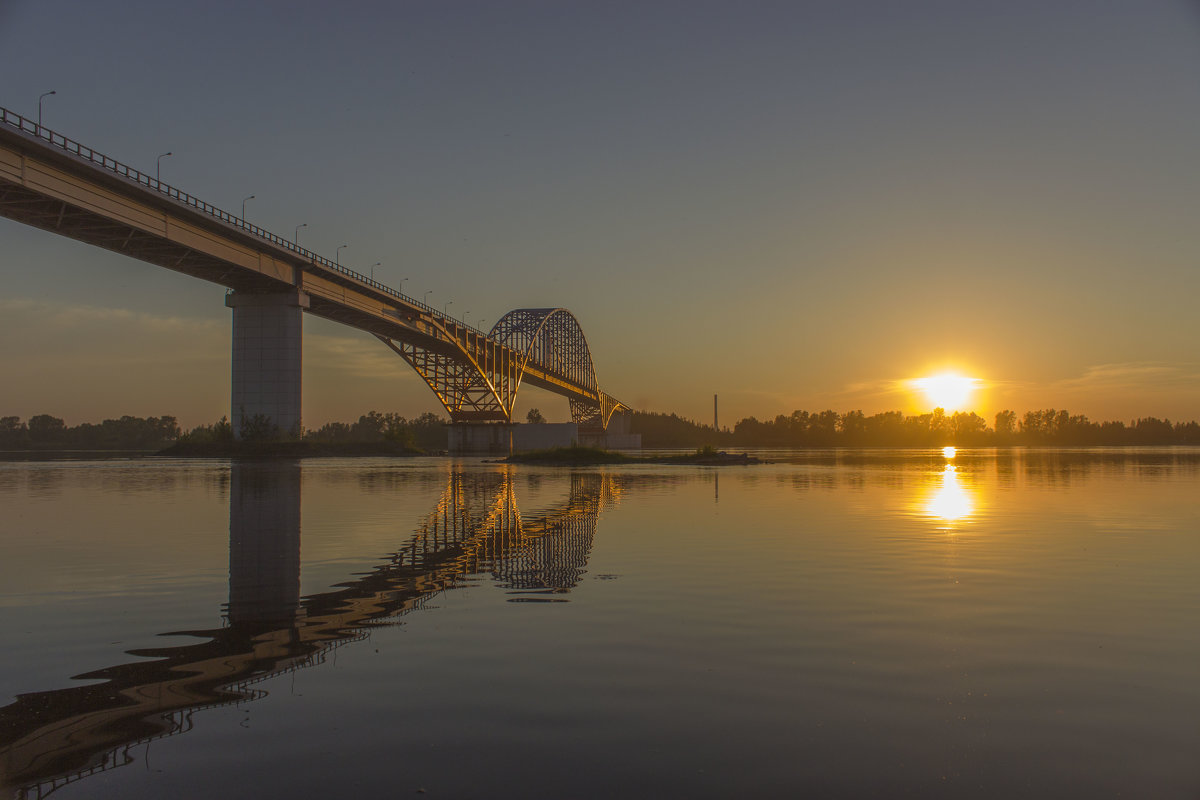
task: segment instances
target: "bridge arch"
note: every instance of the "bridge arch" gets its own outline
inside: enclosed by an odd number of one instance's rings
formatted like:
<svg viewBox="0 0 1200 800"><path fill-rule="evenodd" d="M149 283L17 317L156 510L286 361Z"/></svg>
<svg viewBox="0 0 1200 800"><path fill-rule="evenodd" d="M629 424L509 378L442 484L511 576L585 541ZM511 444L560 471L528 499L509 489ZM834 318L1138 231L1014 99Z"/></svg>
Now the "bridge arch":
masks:
<svg viewBox="0 0 1200 800"><path fill-rule="evenodd" d="M531 361L585 388L594 390L598 388L591 354L581 327L572 313L564 308L543 308L539 309L516 309L505 314L491 329L490 336L522 354L521 371Z"/></svg>
<svg viewBox="0 0 1200 800"><path fill-rule="evenodd" d="M541 369L587 390L591 396L585 397L569 394L572 420L582 427L606 429L613 413L625 406L600 390L587 340L576 317L566 308L532 308L509 311L492 327L490 337L523 354L516 389L529 364L535 364Z"/></svg>
<svg viewBox="0 0 1200 800"><path fill-rule="evenodd" d="M605 430L614 412L626 407L599 389L589 345L577 318L566 308L529 308L512 310L499 319L485 338L455 331L451 320L438 320L441 347L433 348L379 337L407 361L428 384L454 421L511 421L520 384L526 381L568 397L573 421L584 428Z"/></svg>

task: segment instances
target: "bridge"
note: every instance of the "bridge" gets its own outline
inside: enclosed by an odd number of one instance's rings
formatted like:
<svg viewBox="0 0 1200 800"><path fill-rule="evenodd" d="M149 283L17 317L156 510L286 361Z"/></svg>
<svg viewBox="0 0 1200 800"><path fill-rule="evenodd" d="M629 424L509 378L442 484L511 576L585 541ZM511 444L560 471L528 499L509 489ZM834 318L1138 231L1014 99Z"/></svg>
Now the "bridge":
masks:
<svg viewBox="0 0 1200 800"><path fill-rule="evenodd" d="M260 685L278 676L320 664L338 648L367 639L372 628L393 624L445 591L489 581L515 601L562 601L584 576L601 512L619 501L629 476L592 472L572 473L567 496L546 509L521 514L511 471L447 472L445 488L433 509L372 570L327 591L300 598L300 568L302 467L297 463L233 463L230 474L229 600L223 628L169 633L196 637L196 643L128 651L129 661L76 676L98 683L20 695L0 711L0 796L10 789L15 800L41 798L69 783L133 762L132 748L193 730L195 713L212 707L249 702L267 695Z"/></svg>
<svg viewBox="0 0 1200 800"><path fill-rule="evenodd" d="M629 408L599 388L588 343L576 318L565 308L518 309L507 313L487 333L330 260L12 112L0 107L0 216L225 286L226 304L233 309L231 416L236 437L248 421L268 422L284 433L301 430L302 312L307 312L375 335L413 368L437 396L453 422L511 422L518 389L526 383L566 397L580 431L604 432L615 413Z"/></svg>

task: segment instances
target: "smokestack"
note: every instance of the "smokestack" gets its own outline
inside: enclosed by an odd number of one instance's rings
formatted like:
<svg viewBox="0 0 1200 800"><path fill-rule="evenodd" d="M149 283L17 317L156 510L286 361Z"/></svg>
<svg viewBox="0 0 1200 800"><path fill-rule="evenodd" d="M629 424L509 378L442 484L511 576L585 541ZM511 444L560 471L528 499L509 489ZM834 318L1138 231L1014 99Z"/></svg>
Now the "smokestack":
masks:
<svg viewBox="0 0 1200 800"><path fill-rule="evenodd" d="M719 432L718 419L718 395L714 393L714 430Z"/></svg>

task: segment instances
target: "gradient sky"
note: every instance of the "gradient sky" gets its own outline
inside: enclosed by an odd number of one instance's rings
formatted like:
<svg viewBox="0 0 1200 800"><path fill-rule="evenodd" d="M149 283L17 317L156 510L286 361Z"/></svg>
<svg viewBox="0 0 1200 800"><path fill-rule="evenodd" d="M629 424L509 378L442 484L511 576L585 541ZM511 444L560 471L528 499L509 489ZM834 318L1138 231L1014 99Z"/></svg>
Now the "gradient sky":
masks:
<svg viewBox="0 0 1200 800"><path fill-rule="evenodd" d="M927 411L896 383L950 365L988 382L977 410L1064 408L1099 419L1200 418L1200 217L1200 9L1182 0L1055 1L603 2L47 2L0 0L0 105L34 118L42 91L45 126L147 172L163 151L162 180L236 213L246 195L249 221L289 237L302 222L301 244L342 262L391 283L487 327L512 307L566 306L582 321L603 388L635 407L710 420L712 393L721 393L722 423L807 409ZM0 219L0 414L53 413L73 424L123 414L175 414L187 427L228 413L230 320L220 287ZM411 416L441 406L403 362L367 334L308 316L305 322L305 423L311 427L378 408ZM569 416L565 399L527 388L518 411L537 405L552 420Z"/></svg>

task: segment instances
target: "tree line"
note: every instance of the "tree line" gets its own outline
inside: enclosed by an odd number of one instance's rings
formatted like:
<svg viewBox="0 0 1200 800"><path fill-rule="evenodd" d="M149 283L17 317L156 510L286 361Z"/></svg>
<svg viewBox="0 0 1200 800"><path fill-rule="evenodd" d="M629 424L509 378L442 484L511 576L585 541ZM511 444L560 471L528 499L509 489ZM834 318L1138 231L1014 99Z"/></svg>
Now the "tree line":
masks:
<svg viewBox="0 0 1200 800"><path fill-rule="evenodd" d="M0 416L0 450L20 451L25 450L106 450L157 451L178 442L191 443L211 443L232 442L234 438L233 426L227 417L183 432L174 416L144 418L129 416L68 427L63 419L40 413L23 422L19 416ZM244 441L274 441L283 438L293 438L322 443L366 443L391 442L409 449L433 451L446 449L444 419L435 414L426 413L410 420L398 414L370 411L352 423L332 422L312 431L302 431L298 437L282 437L276 428L263 418L253 417L244 421L239 432Z"/></svg>
<svg viewBox="0 0 1200 800"><path fill-rule="evenodd" d="M62 419L41 413L23 421L17 416L0 416L0 450L157 450L177 440L182 433L175 417L168 416L144 418L129 416L105 420L100 423L85 423L68 427Z"/></svg>
<svg viewBox="0 0 1200 800"><path fill-rule="evenodd" d="M363 444L389 442L410 449L433 451L445 449L447 442L443 419L436 414L427 412L411 420L392 412L382 413L372 410L353 423L331 422L313 430L301 431L299 436L281 436L280 431L266 419L258 415L244 419L239 432L243 441L277 441L284 438L327 444ZM179 442L204 444L209 443L230 442L234 439L232 425L225 416L215 424L199 426L180 436Z"/></svg>
<svg viewBox="0 0 1200 800"><path fill-rule="evenodd" d="M1007 409L996 414L992 425L974 412L947 413L938 408L931 413L907 416L897 410L868 416L858 410L840 414L831 410L813 413L799 410L764 421L750 416L721 431L675 414L633 411L631 432L641 433L644 447L687 447L720 446L820 448L829 447L1070 446L1200 445L1200 423L1170 421L1149 417L1133 420L1096 422L1064 410L1049 409L1026 412L1022 417ZM68 427L61 419L44 413L22 421L18 416L0 416L0 450L158 450L177 442L231 442L235 436L228 417L183 432L174 416L141 418L128 416ZM390 442L412 449L435 451L446 449L445 419L431 412L409 420L396 413L371 411L352 423L332 422L290 438L321 443L361 443ZM252 418L243 421L240 438L247 441L279 440L281 433L264 419ZM531 423L542 417L534 409L529 416Z"/></svg>
<svg viewBox="0 0 1200 800"><path fill-rule="evenodd" d="M996 414L991 427L984 418L972 412L945 413L941 408L930 413L907 416L897 410L867 416L860 410L841 413L830 410L815 413L799 410L764 421L749 416L722 430L671 414L634 412L630 431L642 434L643 447L679 447L724 446L812 448L841 447L1061 446L1200 445L1200 424L1194 421L1173 423L1152 417L1142 418L1126 423L1119 421L1096 422L1064 410L1049 409L1027 412L1021 417L1007 409Z"/></svg>

